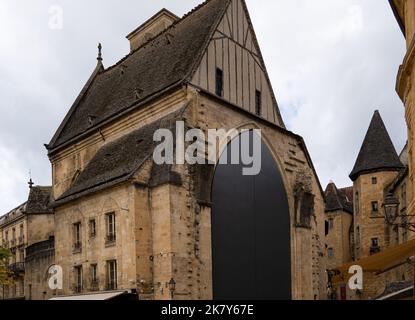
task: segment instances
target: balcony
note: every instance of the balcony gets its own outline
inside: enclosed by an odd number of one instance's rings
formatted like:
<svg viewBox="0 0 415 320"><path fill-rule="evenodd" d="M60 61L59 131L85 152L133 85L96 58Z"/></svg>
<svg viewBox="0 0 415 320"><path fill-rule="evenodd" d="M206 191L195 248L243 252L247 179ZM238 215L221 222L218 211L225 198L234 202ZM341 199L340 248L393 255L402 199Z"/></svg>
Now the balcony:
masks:
<svg viewBox="0 0 415 320"><path fill-rule="evenodd" d="M15 274L25 273L25 263L23 262L17 262L19 263L14 263L10 265L9 266L9 270Z"/></svg>
<svg viewBox="0 0 415 320"><path fill-rule="evenodd" d="M76 253L81 253L82 251L82 243L80 242L75 242L73 245L73 251L74 255Z"/></svg>
<svg viewBox="0 0 415 320"><path fill-rule="evenodd" d="M25 240L24 235L22 237L21 235L18 239L18 244L19 246L24 245Z"/></svg>
<svg viewBox="0 0 415 320"><path fill-rule="evenodd" d="M54 239L52 236L50 239L42 242L37 243L26 248L26 257L25 261L27 262L31 262L32 260L41 259L45 259L54 256Z"/></svg>
<svg viewBox="0 0 415 320"><path fill-rule="evenodd" d="M8 249L9 247L9 241L5 240L2 241L2 246L3 248Z"/></svg>
<svg viewBox="0 0 415 320"><path fill-rule="evenodd" d="M107 246L111 246L115 245L116 241L116 234L108 234L105 239L105 245Z"/></svg>

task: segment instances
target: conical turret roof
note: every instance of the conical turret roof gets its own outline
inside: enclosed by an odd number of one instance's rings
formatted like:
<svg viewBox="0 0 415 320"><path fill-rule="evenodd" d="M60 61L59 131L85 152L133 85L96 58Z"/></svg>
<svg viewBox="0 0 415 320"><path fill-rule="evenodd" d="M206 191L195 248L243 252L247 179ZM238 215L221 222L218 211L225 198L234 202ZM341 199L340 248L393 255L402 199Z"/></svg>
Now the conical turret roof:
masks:
<svg viewBox="0 0 415 320"><path fill-rule="evenodd" d="M404 167L399 158L379 112L380 111L375 111L365 138L358 156L353 170L349 177L354 181L362 174L377 171L381 171L400 170Z"/></svg>

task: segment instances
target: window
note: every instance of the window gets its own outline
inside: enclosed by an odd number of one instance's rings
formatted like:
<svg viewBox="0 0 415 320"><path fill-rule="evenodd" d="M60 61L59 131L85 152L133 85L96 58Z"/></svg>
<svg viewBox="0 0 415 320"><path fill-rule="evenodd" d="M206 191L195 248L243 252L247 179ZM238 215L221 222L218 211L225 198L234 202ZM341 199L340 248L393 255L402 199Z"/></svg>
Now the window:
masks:
<svg viewBox="0 0 415 320"><path fill-rule="evenodd" d="M355 194L355 210L357 215L359 212L360 203L359 202L359 194L357 191Z"/></svg>
<svg viewBox="0 0 415 320"><path fill-rule="evenodd" d="M262 114L262 96L261 91L257 90L256 89L255 98L255 109L256 115L261 116Z"/></svg>
<svg viewBox="0 0 415 320"><path fill-rule="evenodd" d="M372 215L373 214L377 214L378 212L378 208L379 210L378 206L378 202L376 201L375 201L371 202Z"/></svg>
<svg viewBox="0 0 415 320"><path fill-rule="evenodd" d="M16 230L14 227L12 230L12 240L15 241L16 239Z"/></svg>
<svg viewBox="0 0 415 320"><path fill-rule="evenodd" d="M111 243L116 241L116 232L115 217L115 213L108 213L110 214L106 214L106 239L107 243Z"/></svg>
<svg viewBox="0 0 415 320"><path fill-rule="evenodd" d="M96 236L96 221L95 219L91 219L89 222L89 230L90 238L95 238Z"/></svg>
<svg viewBox="0 0 415 320"><path fill-rule="evenodd" d="M374 254L380 251L379 244L379 239L377 238L372 238L371 241L371 249L370 254Z"/></svg>
<svg viewBox="0 0 415 320"><path fill-rule="evenodd" d="M407 207L407 197L406 188L406 184L403 184L401 188L401 199L402 207L403 209Z"/></svg>
<svg viewBox="0 0 415 320"><path fill-rule="evenodd" d="M90 272L91 278L90 276L91 284L91 291L95 291L99 290L98 276L97 269L97 264L91 264L90 268Z"/></svg>
<svg viewBox="0 0 415 320"><path fill-rule="evenodd" d="M216 87L215 91L216 95L222 97L223 95L223 72L220 68L216 68Z"/></svg>
<svg viewBox="0 0 415 320"><path fill-rule="evenodd" d="M80 222L73 224L73 241L74 251L78 252L81 251L82 247L81 240L81 224Z"/></svg>
<svg viewBox="0 0 415 320"><path fill-rule="evenodd" d="M296 196L295 204L296 220L296 226L303 228L311 228L311 219L314 214L315 197L312 193L308 192L303 192Z"/></svg>
<svg viewBox="0 0 415 320"><path fill-rule="evenodd" d="M371 241L370 255L372 255L380 252L379 239L377 238L372 238Z"/></svg>
<svg viewBox="0 0 415 320"><path fill-rule="evenodd" d="M359 225L356 229L356 237L355 244L356 242L356 247L360 247L360 229Z"/></svg>
<svg viewBox="0 0 415 320"><path fill-rule="evenodd" d="M334 249L332 248L328 248L328 256L329 258L333 258L334 256Z"/></svg>
<svg viewBox="0 0 415 320"><path fill-rule="evenodd" d="M107 289L110 290L116 290L117 288L117 261L115 260L110 260L112 261L107 261Z"/></svg>
<svg viewBox="0 0 415 320"><path fill-rule="evenodd" d="M377 184L377 177L372 177L372 184L375 185Z"/></svg>
<svg viewBox="0 0 415 320"><path fill-rule="evenodd" d="M76 266L74 269L74 275L75 279L74 290L75 293L81 293L83 289L83 283L82 270L82 266Z"/></svg>
<svg viewBox="0 0 415 320"><path fill-rule="evenodd" d="M19 241L19 243L23 243L24 239L24 226L22 223L20 226Z"/></svg>
<svg viewBox="0 0 415 320"><path fill-rule="evenodd" d="M330 218L328 222L329 222L328 229L329 227L329 231L333 229L334 227L334 219L332 218Z"/></svg>
<svg viewBox="0 0 415 320"><path fill-rule="evenodd" d="M20 249L19 252L20 258L20 262L24 262L25 260L25 253L24 249Z"/></svg>

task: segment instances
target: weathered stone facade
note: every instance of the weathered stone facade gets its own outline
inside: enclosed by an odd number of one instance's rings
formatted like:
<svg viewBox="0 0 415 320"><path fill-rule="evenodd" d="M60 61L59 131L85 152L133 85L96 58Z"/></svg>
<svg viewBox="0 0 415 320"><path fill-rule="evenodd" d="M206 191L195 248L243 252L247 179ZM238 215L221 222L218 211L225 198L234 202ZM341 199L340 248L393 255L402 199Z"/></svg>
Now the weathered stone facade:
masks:
<svg viewBox="0 0 415 320"><path fill-rule="evenodd" d="M100 55L97 68L49 146L49 155L53 170L53 189L55 217L55 240L56 264L63 266L64 284L60 296L112 289L108 284L113 269L109 268L108 262L116 261L116 288L137 290L141 299L212 299L211 196L210 191L215 169L213 165L182 165L158 166L153 162L148 133L152 128L177 121L184 121L186 128L213 129L261 129L263 140L270 150L282 176L289 203L291 226L291 249L292 299L324 299L326 294L324 242L324 195L302 138L288 131L284 128L247 11L244 1L224 1L210 0L176 22L162 34L150 40L117 65L105 71ZM139 103L127 112L118 112L106 121L94 124L101 115L88 116L89 126L83 134L66 129L77 125L70 117L79 117L87 102L99 90L95 82L104 83L106 77L131 77L132 68L142 67L134 60L152 47L161 55L177 42L179 51L186 45L181 37L196 36L202 26L198 18L203 17L211 31L198 37L206 37L206 46L187 59L200 58L189 80L150 99L139 100L149 88L134 89L131 93ZM219 58L218 36L231 43L235 55L229 68ZM314 199L311 216L302 216L303 193ZM119 153L128 157L128 147L133 152L140 152L139 159L116 158ZM215 72L220 67L224 72L222 81L215 79ZM173 297L168 284L171 279L175 279L176 287ZM108 214L115 216L115 229L108 224ZM219 141L218 158L228 141ZM233 17L235 24L228 24L226 15ZM251 57L252 69L245 58L247 54ZM113 241L108 245L108 227ZM91 237L91 221L94 221L94 233ZM219 82L223 85L223 91L217 92ZM259 89L265 94L262 105ZM93 276L95 281L93 288L89 283ZM137 143L131 149L126 143ZM125 160L125 167L116 165ZM243 47L246 42L250 50Z"/></svg>
<svg viewBox="0 0 415 320"><path fill-rule="evenodd" d="M410 217L399 216L393 226L389 224L385 218L384 202L387 197L393 195L399 202L399 214L403 215L407 214L407 205L411 196L411 184L408 178L407 151L406 146L399 157L398 156L385 127L379 113L376 110L363 143L354 168L350 176L353 182L353 187L347 194L354 204L349 208L343 205L341 192L333 185L329 185L326 192L326 213L329 223L332 227L326 238L327 246L335 252L329 253L328 264L334 274L342 265L358 264L366 258L407 242L414 238L406 223ZM342 273L343 281L337 281L335 289L337 299L374 299L385 294L395 287L399 288L413 278L413 266L408 262L388 270L371 271L365 270L363 290L359 292L350 290L347 285L348 275ZM349 212L347 223L352 228L339 228L344 222L345 211ZM342 254L345 242L348 246L349 255ZM337 250L341 255L336 255Z"/></svg>
<svg viewBox="0 0 415 320"><path fill-rule="evenodd" d="M414 174L415 160L414 156L415 136L415 103L415 89L413 85L415 81L415 68L414 64L415 50L415 43L414 39L415 31L415 3L410 0L389 0L402 31L406 39L407 52L401 65L397 77L396 90L405 106L405 116L408 129L408 162L409 172L408 177L410 185L414 185ZM415 198L411 193L411 198L407 208L408 214L415 215Z"/></svg>
<svg viewBox="0 0 415 320"><path fill-rule="evenodd" d="M48 206L51 193L51 187L31 186L28 201L11 212L0 218L0 235L2 235L2 247L10 250L13 255L10 262L10 267L15 276L14 285L7 287L1 288L1 295L2 299L45 299L49 295L42 293L47 291L46 274L48 268L53 262L53 258L49 260L50 264L36 267L36 272L32 268L34 259L27 260L28 256L28 248L34 247L37 244L53 237L55 228L53 211ZM31 253L37 253L32 250Z"/></svg>

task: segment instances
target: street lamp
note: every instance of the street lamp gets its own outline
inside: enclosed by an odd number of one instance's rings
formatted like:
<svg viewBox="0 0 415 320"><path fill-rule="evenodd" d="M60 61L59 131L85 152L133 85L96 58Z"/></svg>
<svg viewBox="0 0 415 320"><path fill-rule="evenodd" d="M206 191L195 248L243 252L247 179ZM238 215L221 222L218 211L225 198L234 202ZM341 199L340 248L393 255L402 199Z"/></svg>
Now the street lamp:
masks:
<svg viewBox="0 0 415 320"><path fill-rule="evenodd" d="M395 222L398 216L399 201L392 193L388 193L384 200L384 202L382 206L384 210L385 214L385 218L388 224L393 225L394 225Z"/></svg>
<svg viewBox="0 0 415 320"><path fill-rule="evenodd" d="M174 293L176 289L176 283L174 279L172 277L168 284L169 285L169 289L171 294L171 299L175 298L174 297Z"/></svg>

